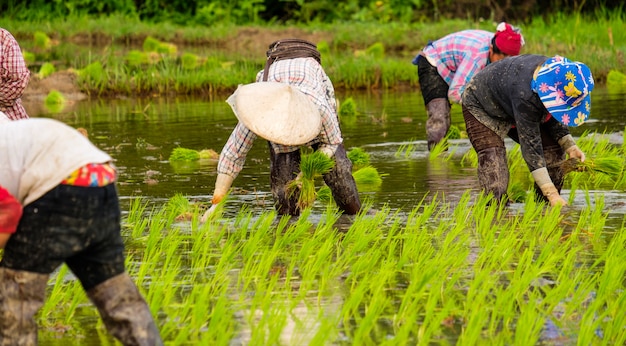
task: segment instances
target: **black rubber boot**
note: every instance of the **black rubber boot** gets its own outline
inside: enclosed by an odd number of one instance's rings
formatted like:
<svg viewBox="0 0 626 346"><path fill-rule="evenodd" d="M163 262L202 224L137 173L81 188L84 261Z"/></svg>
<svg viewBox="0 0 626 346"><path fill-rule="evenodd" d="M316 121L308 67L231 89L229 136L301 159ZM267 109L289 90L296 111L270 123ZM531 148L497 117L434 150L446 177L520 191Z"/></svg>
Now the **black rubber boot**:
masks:
<svg viewBox="0 0 626 346"><path fill-rule="evenodd" d="M345 214L354 215L358 213L361 208L361 204L355 180L352 174L352 163L348 157L344 145L340 144L333 157L335 161L335 165L328 173L323 175L323 179L330 189L334 199L339 209Z"/></svg>
<svg viewBox="0 0 626 346"><path fill-rule="evenodd" d="M301 154L299 150L288 153L275 153L271 144L269 144L270 158L270 171L271 189L274 200L275 209L279 215L288 215L297 216L301 213L298 204L299 189L295 188L292 190L288 190L288 183L295 179L300 169Z"/></svg>
<svg viewBox="0 0 626 346"><path fill-rule="evenodd" d="M437 144L443 140L449 130L451 121L450 118L450 111L451 107L449 101L444 98L435 98L426 105L428 118L426 124L427 139L428 149L431 150Z"/></svg>
<svg viewBox="0 0 626 346"><path fill-rule="evenodd" d="M478 151L478 177L479 183L485 194L492 194L497 201L507 203L507 192L509 181L509 173L505 147L492 147Z"/></svg>
<svg viewBox="0 0 626 346"><path fill-rule="evenodd" d="M21 271L0 267L0 345L37 345L38 340L37 335L37 327L34 316L44 304L46 293L46 286L50 275L25 271Z"/></svg>
<svg viewBox="0 0 626 346"><path fill-rule="evenodd" d="M147 304L141 295L136 286L126 272L113 277L99 284L87 292L89 298L97 308L102 319L108 331L124 345L144 345L146 346L163 345L160 335Z"/></svg>

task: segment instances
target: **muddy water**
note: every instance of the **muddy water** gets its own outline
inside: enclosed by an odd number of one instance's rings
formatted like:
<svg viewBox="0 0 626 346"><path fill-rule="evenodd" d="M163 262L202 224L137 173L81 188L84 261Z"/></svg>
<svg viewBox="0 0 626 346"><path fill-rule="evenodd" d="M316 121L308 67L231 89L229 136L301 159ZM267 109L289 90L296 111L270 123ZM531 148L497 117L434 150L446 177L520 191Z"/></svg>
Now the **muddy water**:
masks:
<svg viewBox="0 0 626 346"><path fill-rule="evenodd" d="M87 129L91 140L114 157L120 172L119 189L123 200L140 196L158 204L179 193L201 202L209 201L216 175L216 161L183 165L170 163L168 159L173 149L179 146L196 150L212 149L219 153L237 121L225 100L228 94L210 99L138 99L81 101L58 113L44 113L36 116L55 117L73 126ZM340 119L346 148L361 147L371 155L371 163L383 176L382 186L375 190L362 191L362 199L370 201L375 209L385 204L394 208L409 210L425 197L437 195L453 200L468 189L477 189L475 169L462 164L460 158L471 147L467 139L453 140L451 150L455 152L451 160L429 160L425 144L425 109L421 98L415 92L359 92L337 93L339 101L354 98L359 114ZM253 205L259 212L272 207L269 184L267 144L258 139L249 155L244 169L234 183L234 190L226 212L236 213L243 204ZM623 108L626 95L612 93L598 87L594 91L591 121L580 128L571 128L575 137L586 131L606 133L617 143L623 142L623 131L626 125ZM464 126L459 106L453 108L452 123L460 126ZM612 191L607 197L607 204L625 197ZM581 207L587 202L580 200Z"/></svg>

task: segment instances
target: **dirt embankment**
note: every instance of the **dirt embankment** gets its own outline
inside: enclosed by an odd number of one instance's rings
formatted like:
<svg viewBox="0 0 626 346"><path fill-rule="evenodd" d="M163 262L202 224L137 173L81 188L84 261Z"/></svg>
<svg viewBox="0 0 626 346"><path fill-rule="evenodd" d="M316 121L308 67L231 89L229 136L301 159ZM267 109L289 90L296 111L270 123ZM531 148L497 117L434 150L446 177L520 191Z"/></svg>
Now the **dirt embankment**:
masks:
<svg viewBox="0 0 626 346"><path fill-rule="evenodd" d="M286 38L299 38L315 42L332 40L332 34L327 32L309 32L296 28L287 28L279 29L246 27L234 32L231 39L225 39L215 40L207 37L206 42L196 42L192 44L206 44L225 52L246 52L246 55L255 56L264 56L269 44L275 41ZM43 101L52 90L60 91L67 101L66 110L74 103L89 97L80 87L77 82L77 77L75 73L70 71L62 71L56 72L43 79L36 75L36 71L32 71L31 79L22 97L25 108L29 114L35 115L47 112ZM72 42L79 45L110 44L110 38L95 36L91 34L77 35L71 38ZM122 39L125 43L140 46L146 37L141 35L136 35L129 38ZM175 37L171 43L181 46L190 44L179 37Z"/></svg>

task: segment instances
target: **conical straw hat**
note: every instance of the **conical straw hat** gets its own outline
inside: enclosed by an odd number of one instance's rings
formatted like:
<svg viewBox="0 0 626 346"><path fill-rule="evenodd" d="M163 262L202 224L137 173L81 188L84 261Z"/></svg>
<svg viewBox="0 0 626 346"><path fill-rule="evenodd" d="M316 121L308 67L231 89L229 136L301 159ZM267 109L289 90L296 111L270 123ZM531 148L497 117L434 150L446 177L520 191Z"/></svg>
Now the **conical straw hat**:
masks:
<svg viewBox="0 0 626 346"><path fill-rule="evenodd" d="M317 106L303 93L296 88L288 84L275 82L257 82L240 86L226 101L230 105L239 121L243 123L246 127L259 136L272 142L285 145L301 145L307 143L319 135L322 125L321 115Z"/></svg>

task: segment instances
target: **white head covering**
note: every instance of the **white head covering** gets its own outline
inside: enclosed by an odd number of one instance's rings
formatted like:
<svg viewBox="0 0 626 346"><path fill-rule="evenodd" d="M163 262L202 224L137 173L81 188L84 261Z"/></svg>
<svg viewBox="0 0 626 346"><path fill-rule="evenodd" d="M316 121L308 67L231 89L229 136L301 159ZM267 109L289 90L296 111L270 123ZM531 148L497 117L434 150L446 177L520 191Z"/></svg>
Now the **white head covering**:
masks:
<svg viewBox="0 0 626 346"><path fill-rule="evenodd" d="M6 114L1 111L0 112L0 123L6 122L10 122L11 121Z"/></svg>
<svg viewBox="0 0 626 346"><path fill-rule="evenodd" d="M321 115L317 106L312 102L308 96L289 84L276 82L257 82L240 86L226 101L231 107L240 122L257 135L272 142L285 145L304 145L319 135L322 127Z"/></svg>

